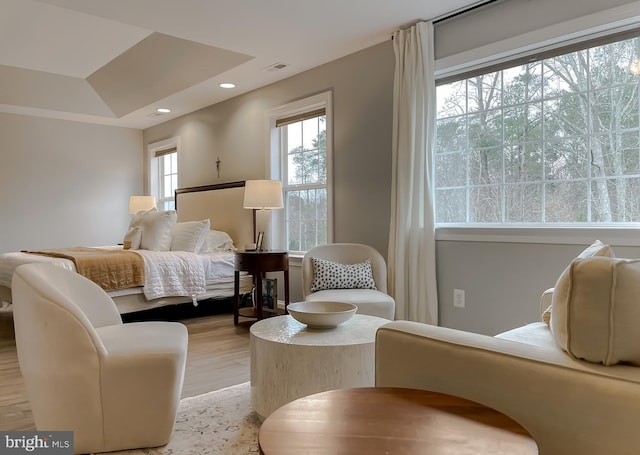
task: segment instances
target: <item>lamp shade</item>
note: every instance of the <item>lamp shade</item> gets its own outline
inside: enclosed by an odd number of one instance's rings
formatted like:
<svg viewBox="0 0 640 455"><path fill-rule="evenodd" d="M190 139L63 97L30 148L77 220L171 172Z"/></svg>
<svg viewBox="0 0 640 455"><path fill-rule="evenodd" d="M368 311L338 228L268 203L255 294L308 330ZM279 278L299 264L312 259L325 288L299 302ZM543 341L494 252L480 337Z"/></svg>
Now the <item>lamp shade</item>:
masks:
<svg viewBox="0 0 640 455"><path fill-rule="evenodd" d="M141 211L146 211L156 207L156 201L154 196L130 196L129 211L130 214L135 214Z"/></svg>
<svg viewBox="0 0 640 455"><path fill-rule="evenodd" d="M248 180L245 184L244 200L243 207L247 209L278 209L283 208L283 202L282 185L279 180Z"/></svg>

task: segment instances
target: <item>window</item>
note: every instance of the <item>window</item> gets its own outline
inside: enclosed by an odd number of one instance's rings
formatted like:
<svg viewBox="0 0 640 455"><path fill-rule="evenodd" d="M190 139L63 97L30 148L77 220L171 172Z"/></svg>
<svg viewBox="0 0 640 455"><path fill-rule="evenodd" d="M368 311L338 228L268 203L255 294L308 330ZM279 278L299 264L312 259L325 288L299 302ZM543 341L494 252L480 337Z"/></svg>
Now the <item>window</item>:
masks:
<svg viewBox="0 0 640 455"><path fill-rule="evenodd" d="M175 209L175 200L174 195L175 191L178 187L178 146L176 138L158 143L149 146L150 168L150 194L156 197L156 203L158 210L171 210Z"/></svg>
<svg viewBox="0 0 640 455"><path fill-rule="evenodd" d="M280 222L281 242L289 252L304 252L318 245L326 244L331 240L330 223L331 217L329 164L330 160L330 116L328 106L328 93L278 110L272 114L272 152L273 174L282 180L284 197L284 208Z"/></svg>
<svg viewBox="0 0 640 455"><path fill-rule="evenodd" d="M640 48L640 38L631 38L556 55L441 85L437 88L438 103L435 172L436 221L438 225L479 223L492 224L536 224L541 223L583 225L640 222L640 103L637 59Z"/></svg>

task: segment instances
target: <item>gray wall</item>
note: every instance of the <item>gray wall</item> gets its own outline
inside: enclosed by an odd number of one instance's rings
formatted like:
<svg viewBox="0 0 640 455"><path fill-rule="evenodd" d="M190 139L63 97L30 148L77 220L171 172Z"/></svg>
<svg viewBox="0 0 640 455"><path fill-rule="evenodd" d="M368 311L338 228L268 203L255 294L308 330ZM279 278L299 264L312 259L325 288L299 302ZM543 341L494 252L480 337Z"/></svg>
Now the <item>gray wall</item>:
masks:
<svg viewBox="0 0 640 455"><path fill-rule="evenodd" d="M137 130L95 125L77 122L0 113L0 134L3 146L0 170L0 252L39 248L106 245L121 242L129 222L128 199L131 194L142 194L142 132Z"/></svg>
<svg viewBox="0 0 640 455"><path fill-rule="evenodd" d="M180 136L179 175L179 186L184 187L239 180L264 178L268 138L267 111L299 99L328 90L333 91L333 111L334 241L366 243L373 246L386 256L390 209L392 100L394 63L393 47L389 41L302 73L277 83L211 106L144 131L145 145L176 136ZM291 278L292 301L301 299L299 270L292 263ZM221 174L218 180L215 163L218 156L221 161Z"/></svg>
<svg viewBox="0 0 640 455"><path fill-rule="evenodd" d="M438 291L439 303L439 325L492 335L532 322L540 320L540 297L543 291L554 286L559 276L566 267L592 240L579 244L567 244L489 241L454 241L442 240L437 242ZM595 234L591 239L600 238L603 242L611 244L617 257L640 258L640 248L618 245L605 235ZM453 289L465 290L465 308L456 308L453 304Z"/></svg>

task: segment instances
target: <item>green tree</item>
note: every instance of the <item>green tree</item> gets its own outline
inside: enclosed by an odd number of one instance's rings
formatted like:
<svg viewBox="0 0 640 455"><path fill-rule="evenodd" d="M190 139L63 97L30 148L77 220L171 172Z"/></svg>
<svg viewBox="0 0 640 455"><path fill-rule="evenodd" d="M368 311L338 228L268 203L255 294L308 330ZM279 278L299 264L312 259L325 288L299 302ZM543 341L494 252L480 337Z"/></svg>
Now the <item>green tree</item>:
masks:
<svg viewBox="0 0 640 455"><path fill-rule="evenodd" d="M627 63L640 52L640 39L634 38L475 77L448 85L445 97L439 98L436 149L436 186L442 189L436 196L437 219L441 222L461 221L494 222L576 221L615 222L640 221L640 133L638 76L628 70Z"/></svg>
<svg viewBox="0 0 640 455"><path fill-rule="evenodd" d="M301 145L290 150L289 154L293 163L295 168L294 181L299 184L310 183L326 183L326 129L322 129L319 133L312 141L312 148L306 149Z"/></svg>
<svg viewBox="0 0 640 455"><path fill-rule="evenodd" d="M315 188L314 184L325 184L327 180L326 149L326 130L323 126L325 122L325 116L318 118L319 131L317 135L311 142L311 148L305 148L302 144L289 151L290 162L293 166L289 166L289 181L290 187L300 185L299 189L287 192L289 250L295 251L305 251L317 245L327 243L327 196L325 188Z"/></svg>

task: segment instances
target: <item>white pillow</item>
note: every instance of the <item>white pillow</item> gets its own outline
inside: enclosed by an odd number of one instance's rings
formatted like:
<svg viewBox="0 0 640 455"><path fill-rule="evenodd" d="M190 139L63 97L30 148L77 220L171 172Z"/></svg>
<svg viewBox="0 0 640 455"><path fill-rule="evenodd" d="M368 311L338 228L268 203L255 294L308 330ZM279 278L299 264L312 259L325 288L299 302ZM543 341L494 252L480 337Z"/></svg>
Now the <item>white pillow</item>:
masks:
<svg viewBox="0 0 640 455"><path fill-rule="evenodd" d="M577 258L583 258L600 256L605 257L616 257L611 247L603 243L599 240L595 240L592 244L580 253Z"/></svg>
<svg viewBox="0 0 640 455"><path fill-rule="evenodd" d="M142 231L141 244L141 248L147 250L166 251L170 250L173 231L177 218L177 213L173 210L167 211L160 211L148 213L143 217L141 224Z"/></svg>
<svg viewBox="0 0 640 455"><path fill-rule="evenodd" d="M142 221L147 214L153 213L157 211L155 207L147 211L140 211L133 215L132 219L129 225L129 229L141 225Z"/></svg>
<svg viewBox="0 0 640 455"><path fill-rule="evenodd" d="M556 341L560 347L576 358L606 365L613 365L619 363L631 363L640 366L640 307L638 300L640 293L640 260L601 257L577 258L567 267L558 280L554 289L552 304L551 330Z"/></svg>
<svg viewBox="0 0 640 455"><path fill-rule="evenodd" d="M314 272L314 276L311 288L311 292L329 289L377 289L373 278L371 262L369 259L363 262L355 264L343 264L318 258L311 257Z"/></svg>
<svg viewBox="0 0 640 455"><path fill-rule="evenodd" d="M142 231L140 226L134 226L129 229L124 238L123 249L131 249L136 250L140 248Z"/></svg>
<svg viewBox="0 0 640 455"><path fill-rule="evenodd" d="M207 239L203 246L201 252L216 252L233 251L236 249L233 243L232 239L226 232L214 230L210 230L207 236Z"/></svg>
<svg viewBox="0 0 640 455"><path fill-rule="evenodd" d="M177 223L174 227L171 246L171 251L177 251L200 252L207 238L210 227L210 220L206 218L207 220L182 222Z"/></svg>
<svg viewBox="0 0 640 455"><path fill-rule="evenodd" d="M141 241L141 227L142 221L147 214L153 213L157 211L155 207L147 211L140 211L133 215L131 220L126 234L123 240L124 249L128 249L127 246L128 245L130 249L139 249Z"/></svg>
<svg viewBox="0 0 640 455"><path fill-rule="evenodd" d="M611 247L608 245L603 244L600 240L596 240L578 255L577 258L598 257L596 256L609 257L616 257ZM542 319L549 327L552 311L552 304L542 313Z"/></svg>

